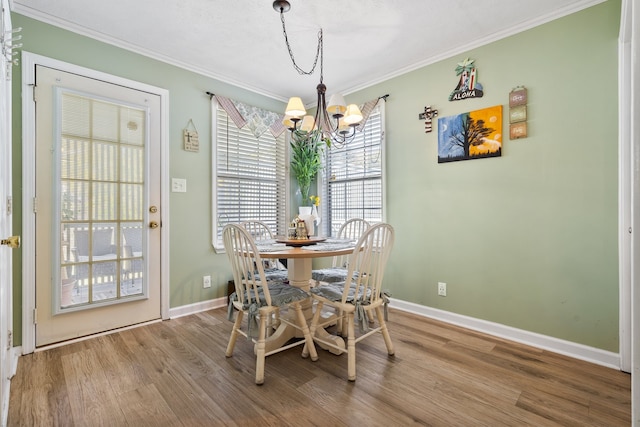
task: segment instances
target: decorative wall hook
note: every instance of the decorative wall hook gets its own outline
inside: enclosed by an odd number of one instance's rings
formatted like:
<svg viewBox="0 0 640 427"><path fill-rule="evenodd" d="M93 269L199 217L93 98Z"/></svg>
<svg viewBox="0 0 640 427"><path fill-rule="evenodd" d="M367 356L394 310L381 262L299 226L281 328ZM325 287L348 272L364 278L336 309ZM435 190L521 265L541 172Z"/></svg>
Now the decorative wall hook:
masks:
<svg viewBox="0 0 640 427"><path fill-rule="evenodd" d="M1 53L4 57L7 63L6 74L6 79L11 80L11 69L10 64L17 65L19 64L18 59L13 57L19 54L16 50L22 47L22 43L15 43L22 39L22 35L15 35L23 30L21 27L7 31L0 32L0 45Z"/></svg>
<svg viewBox="0 0 640 427"><path fill-rule="evenodd" d="M419 114L419 120L424 120L425 122L425 133L428 133L432 131L432 119L438 115L438 110L432 109L432 107L430 106L425 106L424 111L424 112Z"/></svg>

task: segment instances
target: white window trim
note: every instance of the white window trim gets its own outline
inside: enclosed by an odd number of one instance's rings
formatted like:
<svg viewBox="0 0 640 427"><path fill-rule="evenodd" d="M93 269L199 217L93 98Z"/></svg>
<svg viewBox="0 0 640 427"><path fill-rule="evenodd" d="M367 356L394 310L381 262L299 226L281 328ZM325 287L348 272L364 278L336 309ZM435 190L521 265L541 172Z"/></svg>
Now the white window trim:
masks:
<svg viewBox="0 0 640 427"><path fill-rule="evenodd" d="M219 104L215 96L211 96L211 134L212 142L211 146L212 182L212 199L211 222L211 243L216 253L224 253L224 246L219 245L217 237L217 215L218 207L217 198L218 194L217 181L218 171L216 155L217 157L217 132L218 128L217 123L217 112Z"/></svg>
<svg viewBox="0 0 640 427"><path fill-rule="evenodd" d="M215 253L225 253L224 247L222 242L218 240L217 232L218 204L218 187L217 183L218 171L217 157L218 145L217 137L218 127L217 118L219 103L215 96L211 96L211 159L212 171L211 182L212 188L211 233L211 243ZM289 218L290 212L290 158L289 141L288 136L285 136L285 150L284 154L285 158L285 187L284 191L285 197L285 222Z"/></svg>

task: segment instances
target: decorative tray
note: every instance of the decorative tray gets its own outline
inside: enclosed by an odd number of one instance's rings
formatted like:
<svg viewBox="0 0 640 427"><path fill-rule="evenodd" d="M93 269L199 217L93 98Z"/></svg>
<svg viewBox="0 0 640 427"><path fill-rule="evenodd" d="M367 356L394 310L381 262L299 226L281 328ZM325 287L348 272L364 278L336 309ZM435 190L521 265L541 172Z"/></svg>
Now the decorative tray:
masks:
<svg viewBox="0 0 640 427"><path fill-rule="evenodd" d="M317 243L326 241L326 237L311 237L307 239L291 239L277 238L276 241L278 243L284 243L286 246L299 247L317 244Z"/></svg>

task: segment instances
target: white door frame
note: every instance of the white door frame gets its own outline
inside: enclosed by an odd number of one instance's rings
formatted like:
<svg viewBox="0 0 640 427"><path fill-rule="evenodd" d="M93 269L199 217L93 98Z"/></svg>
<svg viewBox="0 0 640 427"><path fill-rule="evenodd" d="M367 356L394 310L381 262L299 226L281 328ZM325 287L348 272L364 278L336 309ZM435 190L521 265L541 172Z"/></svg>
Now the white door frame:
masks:
<svg viewBox="0 0 640 427"><path fill-rule="evenodd" d="M632 132L632 125L631 104L633 83L632 78L632 69L630 61L632 57L631 44L631 23L623 6L621 16L618 49L619 111L618 123L619 133L618 161L619 187L619 342L620 369L626 372L631 372L632 314L632 303L633 257L634 221L633 214L634 192L633 149L631 136Z"/></svg>
<svg viewBox="0 0 640 427"><path fill-rule="evenodd" d="M640 160L640 120L637 115L640 110L640 100L638 82L640 75L640 56L637 51L640 46L640 8L634 0L622 0L619 41L619 212L620 316L620 363L622 371L631 372L631 394L632 426L640 426L640 326L640 281L637 276L640 271L640 171L636 163Z"/></svg>
<svg viewBox="0 0 640 427"><path fill-rule="evenodd" d="M11 59L12 52L11 41L6 41L0 51L0 123L0 239L4 239L12 235L12 209L10 203L12 195L12 134L11 129L12 87L11 81L12 65ZM0 425L6 425L8 414L10 391L10 378L14 375L17 364L17 354L12 350L13 312L12 288L13 284L12 265L12 249L8 247L0 247L0 405L1 409ZM0 5L0 40L12 39L12 28L8 0L1 0Z"/></svg>
<svg viewBox="0 0 640 427"><path fill-rule="evenodd" d="M23 159L23 222L22 239L23 245L22 288L23 303L22 324L22 354L35 352L35 326L34 322L35 298L35 212L37 208L34 203L35 191L35 106L33 101L35 80L35 68L36 64L128 87L160 96L161 132L160 140L161 160L160 170L161 178L161 225L161 316L163 320L169 318L169 205L169 155L168 132L169 114L168 110L169 100L169 92L164 89L100 72L39 55L22 51L22 105Z"/></svg>

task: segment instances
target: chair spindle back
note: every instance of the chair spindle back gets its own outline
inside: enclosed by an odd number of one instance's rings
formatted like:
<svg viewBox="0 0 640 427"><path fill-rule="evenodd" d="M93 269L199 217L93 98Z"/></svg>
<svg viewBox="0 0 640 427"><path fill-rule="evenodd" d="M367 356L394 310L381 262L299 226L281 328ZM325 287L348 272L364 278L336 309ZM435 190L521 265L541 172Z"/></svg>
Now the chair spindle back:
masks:
<svg viewBox="0 0 640 427"><path fill-rule="evenodd" d="M259 303L258 292L259 288L261 289L268 305L271 305L271 298L268 287L262 285L267 283L265 276L262 260L257 249L253 239L247 230L243 226L236 224L227 224L223 230L223 238L225 250L228 256L232 269L234 279L235 289L239 302L249 305L252 303Z"/></svg>
<svg viewBox="0 0 640 427"><path fill-rule="evenodd" d="M371 304L382 297L382 283L387 262L394 243L394 228L388 223L379 223L369 227L357 242L348 262L348 272L342 302L345 303L350 292L350 288L356 288L355 298L362 302ZM354 270L359 273L354 275Z"/></svg>

